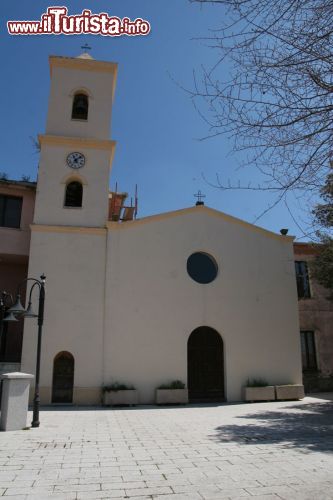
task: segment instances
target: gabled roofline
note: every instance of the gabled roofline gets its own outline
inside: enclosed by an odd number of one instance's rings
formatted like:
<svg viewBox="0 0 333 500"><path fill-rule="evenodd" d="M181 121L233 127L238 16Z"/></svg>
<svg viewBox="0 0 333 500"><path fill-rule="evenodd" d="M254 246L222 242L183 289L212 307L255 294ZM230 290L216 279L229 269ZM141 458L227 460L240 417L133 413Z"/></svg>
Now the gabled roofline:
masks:
<svg viewBox="0 0 333 500"><path fill-rule="evenodd" d="M220 218L247 228L278 240L289 243L294 241L295 237L291 236L278 234L255 225L215 209L202 205L182 209L149 216L134 220L120 223L116 222L108 221L107 225L108 229L124 229L141 224L144 224L157 221L192 213L206 213L212 216Z"/></svg>

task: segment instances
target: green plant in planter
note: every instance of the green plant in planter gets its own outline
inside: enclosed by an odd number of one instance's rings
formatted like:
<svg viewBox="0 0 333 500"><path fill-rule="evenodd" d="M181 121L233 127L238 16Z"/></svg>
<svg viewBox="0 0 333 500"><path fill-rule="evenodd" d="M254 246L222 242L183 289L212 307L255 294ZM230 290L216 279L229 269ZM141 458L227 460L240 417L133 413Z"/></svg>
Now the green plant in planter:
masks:
<svg viewBox="0 0 333 500"><path fill-rule="evenodd" d="M172 389L183 389L185 388L185 384L181 381L180 380L176 380L169 383L160 385L158 388L159 389L163 389L167 390Z"/></svg>
<svg viewBox="0 0 333 500"><path fill-rule="evenodd" d="M112 392L110 391L116 392L124 390L135 390L134 386L130 385L123 384L121 383L115 382L110 385L106 386L103 386L102 389L103 393L108 392Z"/></svg>
<svg viewBox="0 0 333 500"><path fill-rule="evenodd" d="M268 382L264 379L258 378L254 378L252 379L247 379L246 386L247 387L265 387L269 386Z"/></svg>

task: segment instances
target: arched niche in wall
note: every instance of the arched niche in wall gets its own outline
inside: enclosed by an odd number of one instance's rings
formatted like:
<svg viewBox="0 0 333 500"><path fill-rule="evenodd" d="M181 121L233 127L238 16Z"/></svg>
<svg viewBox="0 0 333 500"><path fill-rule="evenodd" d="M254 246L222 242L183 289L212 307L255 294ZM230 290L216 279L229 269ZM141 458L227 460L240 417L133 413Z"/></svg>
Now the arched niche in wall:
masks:
<svg viewBox="0 0 333 500"><path fill-rule="evenodd" d="M52 403L73 403L74 370L74 357L70 352L66 351L61 351L55 356L53 364L53 371L52 394Z"/></svg>

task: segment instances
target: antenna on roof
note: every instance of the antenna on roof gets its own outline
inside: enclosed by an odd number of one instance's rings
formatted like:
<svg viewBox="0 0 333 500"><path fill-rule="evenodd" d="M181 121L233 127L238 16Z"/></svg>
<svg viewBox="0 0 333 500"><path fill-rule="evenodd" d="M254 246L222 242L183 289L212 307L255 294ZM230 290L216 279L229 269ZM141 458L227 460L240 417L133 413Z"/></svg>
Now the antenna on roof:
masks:
<svg viewBox="0 0 333 500"><path fill-rule="evenodd" d="M138 209L138 188L136 183L135 188L135 206L134 217L136 220Z"/></svg>

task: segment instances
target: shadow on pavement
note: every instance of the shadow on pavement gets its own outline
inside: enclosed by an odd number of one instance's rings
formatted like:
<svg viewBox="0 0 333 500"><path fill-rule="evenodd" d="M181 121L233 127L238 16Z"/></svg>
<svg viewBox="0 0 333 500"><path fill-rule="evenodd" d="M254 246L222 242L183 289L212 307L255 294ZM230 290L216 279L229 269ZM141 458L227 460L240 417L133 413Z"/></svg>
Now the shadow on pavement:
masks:
<svg viewBox="0 0 333 500"><path fill-rule="evenodd" d="M196 408L212 408L235 405L244 405L244 402L228 403L222 402L224 403L208 403L186 404L187 405L179 404L157 405L141 405L130 406L126 405L108 406L103 406L89 405L85 406L72 404L54 404L44 405L40 407L40 411L65 412L78 412L82 411L86 412L107 411L119 411L124 410L128 411L149 410L167 410L180 409L184 410ZM30 405L28 410L32 411L32 406Z"/></svg>
<svg viewBox="0 0 333 500"><path fill-rule="evenodd" d="M222 425L216 428L216 434L209 436L212 440L222 442L236 442L242 444L282 444L287 447L301 448L304 452L317 451L329 453L333 453L333 401L324 402L301 404L296 404L289 408L284 407L283 410L265 411L256 413L252 412L246 415L241 415L234 418L241 423L234 425ZM246 420L251 420L254 422L246 422Z"/></svg>

